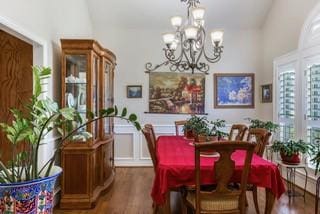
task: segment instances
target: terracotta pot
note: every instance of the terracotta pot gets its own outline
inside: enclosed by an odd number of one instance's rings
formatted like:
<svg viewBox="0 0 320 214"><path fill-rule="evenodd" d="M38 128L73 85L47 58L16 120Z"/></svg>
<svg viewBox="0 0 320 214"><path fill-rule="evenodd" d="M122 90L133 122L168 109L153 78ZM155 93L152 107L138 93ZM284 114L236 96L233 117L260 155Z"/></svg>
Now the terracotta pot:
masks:
<svg viewBox="0 0 320 214"><path fill-rule="evenodd" d="M193 139L194 137L194 135L193 130L189 129L185 129L187 130L184 130L184 136L188 139Z"/></svg>
<svg viewBox="0 0 320 214"><path fill-rule="evenodd" d="M202 142L206 142L207 140L207 136L203 135L196 135L195 138L195 142L199 142L197 143Z"/></svg>
<svg viewBox="0 0 320 214"><path fill-rule="evenodd" d="M292 156L288 156L286 155L282 152L280 152L280 155L283 163L284 162L286 164L292 165L296 165L300 164L301 161L299 153L293 154Z"/></svg>
<svg viewBox="0 0 320 214"><path fill-rule="evenodd" d="M220 140L219 137L215 136L208 136L208 141L219 141Z"/></svg>

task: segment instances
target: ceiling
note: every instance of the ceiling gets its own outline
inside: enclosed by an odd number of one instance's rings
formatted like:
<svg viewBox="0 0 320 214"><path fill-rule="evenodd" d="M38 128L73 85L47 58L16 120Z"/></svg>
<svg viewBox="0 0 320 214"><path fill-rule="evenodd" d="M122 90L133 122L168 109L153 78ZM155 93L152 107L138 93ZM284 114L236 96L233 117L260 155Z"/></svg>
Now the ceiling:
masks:
<svg viewBox="0 0 320 214"><path fill-rule="evenodd" d="M170 29L170 17L174 15L181 15L186 18L186 5L178 0L87 0L90 14L94 25L109 27L109 26L121 28L157 28ZM201 0L201 4L206 8L206 26L213 28L230 28L245 29L258 28L262 26L270 8L271 8L273 0Z"/></svg>

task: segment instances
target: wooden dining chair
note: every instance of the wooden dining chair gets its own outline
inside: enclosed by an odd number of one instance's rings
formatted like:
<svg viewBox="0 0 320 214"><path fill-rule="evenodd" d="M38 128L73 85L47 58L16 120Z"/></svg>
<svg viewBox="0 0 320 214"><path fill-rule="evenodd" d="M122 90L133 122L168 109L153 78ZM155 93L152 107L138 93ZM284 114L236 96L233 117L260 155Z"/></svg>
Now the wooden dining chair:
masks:
<svg viewBox="0 0 320 214"><path fill-rule="evenodd" d="M157 164L156 151L156 141L155 143L154 138L152 133L152 129L147 127L145 127L142 129L142 133L144 134L147 144L148 149L151 157L154 169L156 171Z"/></svg>
<svg viewBox="0 0 320 214"><path fill-rule="evenodd" d="M271 136L271 134L268 130L261 128L250 128L249 131L247 138L247 141L253 143L255 146L254 153L261 157L263 156L266 146L268 143ZM256 213L258 214L260 213L259 209L258 200L258 193L257 186L253 185L248 185L247 191L251 191L253 195L254 207L255 205Z"/></svg>
<svg viewBox="0 0 320 214"><path fill-rule="evenodd" d="M181 135L179 133L179 127L184 125L188 122L185 120L180 120L182 121L176 121L174 122L175 124L176 137L177 136Z"/></svg>
<svg viewBox="0 0 320 214"><path fill-rule="evenodd" d="M231 128L229 136L229 140L242 141L243 141L246 133L248 129L246 125L242 124L233 124Z"/></svg>
<svg viewBox="0 0 320 214"><path fill-rule="evenodd" d="M265 148L269 141L270 136L271 138L271 133L267 130L263 128L250 128L249 131L247 138L247 142L248 141L255 144L256 146L254 152L261 157L263 156L265 149Z"/></svg>
<svg viewBox="0 0 320 214"><path fill-rule="evenodd" d="M245 213L245 198L248 176L249 172L254 149L254 145L246 142L234 141L227 141L223 142L203 143L195 145L195 164L196 186L196 191L187 191L184 197L184 201L187 206L194 210L196 214L205 213ZM211 191L205 191L201 190L201 184L200 155L202 151L215 150L220 156L217 161L214 162L214 177L213 179L216 183L216 188ZM232 187L233 182L232 179L235 169L235 163L230 156L237 150L242 150L246 151L244 161L244 166L241 174L240 185L237 189Z"/></svg>
<svg viewBox="0 0 320 214"><path fill-rule="evenodd" d="M157 140L156 137L153 125L151 124L145 124L145 126L143 127L150 129L151 131L152 137L154 142L156 143Z"/></svg>

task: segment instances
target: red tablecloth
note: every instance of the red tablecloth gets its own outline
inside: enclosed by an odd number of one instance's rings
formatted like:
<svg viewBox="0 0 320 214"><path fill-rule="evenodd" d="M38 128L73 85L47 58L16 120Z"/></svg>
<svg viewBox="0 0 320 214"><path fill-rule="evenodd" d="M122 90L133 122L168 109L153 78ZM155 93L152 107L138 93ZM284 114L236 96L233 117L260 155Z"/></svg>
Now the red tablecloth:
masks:
<svg viewBox="0 0 320 214"><path fill-rule="evenodd" d="M195 179L194 152L194 146L190 145L188 140L186 140L182 137L178 136L162 136L158 138L157 145L157 155L158 163L152 191L152 197L155 203L160 205L164 203L166 198L166 193L172 188L180 187L186 185L195 185ZM248 180L248 183L257 185L257 186L271 189L274 195L278 198L286 191L279 171L276 165L254 154L252 161L252 164ZM210 184L214 183L213 168L213 163L218 158L206 157L201 157L201 179L203 184ZM235 181L240 181L241 173L244 163L244 159L245 155L244 151L237 151L233 153L232 159L235 161L236 167L233 179Z"/></svg>

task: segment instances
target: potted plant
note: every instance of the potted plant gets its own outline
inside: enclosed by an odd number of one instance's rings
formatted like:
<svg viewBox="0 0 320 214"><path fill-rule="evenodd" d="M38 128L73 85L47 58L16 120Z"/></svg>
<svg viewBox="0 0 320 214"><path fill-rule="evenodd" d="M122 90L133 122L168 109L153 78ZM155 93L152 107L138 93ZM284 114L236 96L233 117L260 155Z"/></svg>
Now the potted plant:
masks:
<svg viewBox="0 0 320 214"><path fill-rule="evenodd" d="M295 141L293 140L289 140L285 142L277 141L271 146L272 151L277 152L279 152L282 160L284 163L289 164L295 165L300 164L301 161L300 154L304 154L308 152L309 150L309 145L302 140Z"/></svg>
<svg viewBox="0 0 320 214"><path fill-rule="evenodd" d="M211 126L211 130L210 128L208 135L208 140L211 141L217 141L222 139L223 138L228 136L228 134L222 131L219 130L223 128L227 125L225 125L226 121L224 120L218 119L214 121L212 121L210 122Z"/></svg>
<svg viewBox="0 0 320 214"><path fill-rule="evenodd" d="M78 112L71 108L59 108L55 102L48 98L41 98L42 89L41 85L41 81L49 77L51 73L50 68L37 67L33 67L34 85L33 95L30 102L25 107L25 112L13 108L11 111L14 118L12 122L8 123L1 123L0 127L11 143L12 151L12 159L7 163L0 162L0 213L17 213L21 214L40 213L52 213L53 207L53 193L56 180L63 170L55 164L56 157L59 152L58 148L46 164L42 165L38 162L39 149L42 145L42 141L45 137L53 132L57 132L61 134L61 138L59 143L60 149L64 142L72 143L75 139L77 141L91 138L91 134L82 130L88 124L106 117L117 117L129 121L139 130L141 129L140 125L135 114L131 114L127 117L127 110L125 107L119 115L118 107L102 109L98 117L89 112L87 121L83 121ZM78 127L74 128L75 123L80 124ZM18 147L24 149L18 151Z"/></svg>
<svg viewBox="0 0 320 214"><path fill-rule="evenodd" d="M246 118L250 123L249 129L250 128L263 128L267 130L272 134L269 139L268 143L271 143L273 136L278 130L279 129L279 125L274 123L271 121L264 121L257 119Z"/></svg>
<svg viewBox="0 0 320 214"><path fill-rule="evenodd" d="M209 126L207 126L208 121L206 117L199 117L195 115L194 115L189 119L188 119L186 123L183 127L185 137L186 137L189 139L195 139L197 140L199 138L198 135L202 135L206 136L208 130L204 128Z"/></svg>

